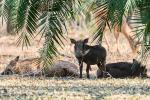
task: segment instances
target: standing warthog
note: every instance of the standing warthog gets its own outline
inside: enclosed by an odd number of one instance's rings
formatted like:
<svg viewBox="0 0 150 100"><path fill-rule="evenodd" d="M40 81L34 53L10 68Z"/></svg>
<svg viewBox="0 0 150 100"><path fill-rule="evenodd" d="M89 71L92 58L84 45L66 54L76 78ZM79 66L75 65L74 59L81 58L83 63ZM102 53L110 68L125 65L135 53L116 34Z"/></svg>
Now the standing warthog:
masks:
<svg viewBox="0 0 150 100"><path fill-rule="evenodd" d="M88 39L81 40L77 41L73 39L69 39L71 40L71 43L75 44L74 48L75 52L75 55L78 60L80 68L80 78L82 78L82 74L83 64L84 61L87 65L86 71L87 75L87 78L89 78L89 70L91 67L89 66L97 64L98 68L102 71L105 71L105 67L106 55L106 49L100 45L91 46L87 45L88 41Z"/></svg>
<svg viewBox="0 0 150 100"><path fill-rule="evenodd" d="M78 67L74 64L67 61L62 61L60 60L55 62L52 66L48 67L45 67L44 69L42 61L41 62L40 58L36 58L21 60L19 60L19 56L17 56L14 60L10 61L10 62L3 72L0 74L3 75L20 74L21 75L36 75L45 74L45 76L53 77L54 76L64 77L67 76L78 76Z"/></svg>
<svg viewBox="0 0 150 100"><path fill-rule="evenodd" d="M106 64L106 70L112 77L117 78L133 77L139 77L139 76L143 77L147 77L147 71L146 66L144 66L139 62L137 60L133 59L133 63L127 62L121 62ZM98 69L97 72L97 78L102 78L103 76L103 72Z"/></svg>

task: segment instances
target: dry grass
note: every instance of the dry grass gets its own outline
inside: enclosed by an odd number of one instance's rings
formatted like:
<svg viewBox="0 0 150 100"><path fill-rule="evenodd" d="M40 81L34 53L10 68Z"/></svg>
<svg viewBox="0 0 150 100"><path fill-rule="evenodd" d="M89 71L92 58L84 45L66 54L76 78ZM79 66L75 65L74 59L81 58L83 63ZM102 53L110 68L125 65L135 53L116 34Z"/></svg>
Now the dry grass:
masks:
<svg viewBox="0 0 150 100"><path fill-rule="evenodd" d="M140 78L132 79L90 79L92 80L85 79L81 79L61 78L46 78L42 77L38 78L10 76L8 77L0 77L0 94L1 98L10 99L32 99L37 100L45 98L45 100L51 99L66 100L71 100L69 99L78 100L91 100L95 99L114 100L141 100L146 99L144 100L149 100L150 96L150 79L138 79Z"/></svg>
<svg viewBox="0 0 150 100"><path fill-rule="evenodd" d="M15 99L22 100L20 99L38 100L42 99L47 100L55 99L62 100L85 100L97 99L112 100L144 100L142 99L149 100L150 98L150 79L142 79L138 78L132 79L97 79L95 78L95 74L97 67L93 66L91 71L90 73L92 78L90 80L86 79L80 79L76 78L74 79L67 77L69 78L58 78L32 77L10 76L0 77L0 98L3 99ZM33 41L33 45L27 49L22 50L22 46L16 47L16 43L17 37L11 36L2 36L4 37L0 37L0 71L2 71L7 64L8 64L10 60L19 55L22 59L27 58L31 58L39 56L38 50L42 47L43 41L43 40L39 42L39 38L38 37ZM121 35L120 40L121 44L120 47L122 55L118 56L116 53L115 45L115 41L112 34L108 35L109 41L110 39L112 53L108 52L107 61L107 63L111 62L124 61L130 61L137 56L130 53L131 51L127 42L127 40L125 40L124 36ZM67 43L65 40L65 44L64 49L59 48L59 52L60 51L64 54L71 56L73 58L61 57L61 56L56 59L66 60L77 64L78 64L73 54L73 46L69 43L69 38L67 38ZM84 35L88 38L88 34L86 34L77 36L74 34L72 34L68 37L73 37L84 38ZM107 49L107 47L104 40L103 44ZM149 60L147 66L149 66L150 65L150 61ZM85 69L84 72L84 77L86 77L85 74Z"/></svg>

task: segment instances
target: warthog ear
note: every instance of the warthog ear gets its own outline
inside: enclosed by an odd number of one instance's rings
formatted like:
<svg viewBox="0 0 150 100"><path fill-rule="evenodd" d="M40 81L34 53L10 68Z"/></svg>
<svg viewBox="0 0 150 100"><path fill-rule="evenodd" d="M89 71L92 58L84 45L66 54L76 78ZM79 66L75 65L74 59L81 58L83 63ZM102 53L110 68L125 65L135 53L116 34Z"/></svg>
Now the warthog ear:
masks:
<svg viewBox="0 0 150 100"><path fill-rule="evenodd" d="M76 40L72 39L70 39L71 43L74 44L76 43Z"/></svg>
<svg viewBox="0 0 150 100"><path fill-rule="evenodd" d="M18 61L19 60L19 56L17 56L14 60L14 61Z"/></svg>
<svg viewBox="0 0 150 100"><path fill-rule="evenodd" d="M89 38L87 38L83 40L85 42L83 43L88 43Z"/></svg>

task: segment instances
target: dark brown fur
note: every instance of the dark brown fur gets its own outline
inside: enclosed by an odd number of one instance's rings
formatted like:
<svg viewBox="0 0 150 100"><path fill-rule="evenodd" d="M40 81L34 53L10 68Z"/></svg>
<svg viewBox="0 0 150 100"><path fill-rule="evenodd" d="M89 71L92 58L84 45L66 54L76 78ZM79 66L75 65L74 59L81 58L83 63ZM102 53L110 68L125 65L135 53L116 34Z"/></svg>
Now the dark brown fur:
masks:
<svg viewBox="0 0 150 100"><path fill-rule="evenodd" d="M91 77L89 75L89 71L91 67L91 65L93 65L97 64L98 67L101 71L105 71L106 54L106 50L103 46L99 45L91 46L87 45L88 39L81 40L77 41L73 39L69 39L71 40L71 43L75 44L74 48L75 52L75 55L78 60L80 68L80 78L82 78L82 71L83 67L83 63L84 61L87 65L86 69L87 77L87 78Z"/></svg>
<svg viewBox="0 0 150 100"><path fill-rule="evenodd" d="M121 62L106 64L106 70L112 77L117 78L133 77L141 77L139 76L143 77L147 77L147 71L146 66L144 66L139 62L137 60L133 59L133 63L125 62ZM98 78L102 78L103 76L103 72L99 70L97 70L97 76Z"/></svg>

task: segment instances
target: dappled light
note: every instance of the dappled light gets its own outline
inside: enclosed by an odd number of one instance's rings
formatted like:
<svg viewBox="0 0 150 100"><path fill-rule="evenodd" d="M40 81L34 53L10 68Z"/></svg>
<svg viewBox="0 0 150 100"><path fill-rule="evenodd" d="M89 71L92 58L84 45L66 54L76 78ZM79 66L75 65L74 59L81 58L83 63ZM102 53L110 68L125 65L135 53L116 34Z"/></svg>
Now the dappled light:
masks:
<svg viewBox="0 0 150 100"><path fill-rule="evenodd" d="M0 99L9 100L9 99L18 100L70 100L97 100L101 99L108 100L150 100L150 18L150 0L0 0L0 76Z"/></svg>

